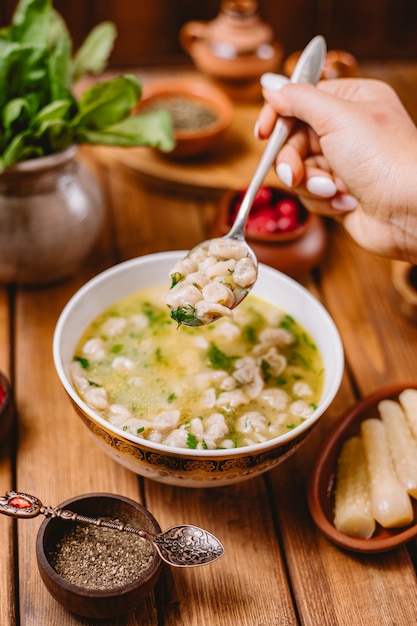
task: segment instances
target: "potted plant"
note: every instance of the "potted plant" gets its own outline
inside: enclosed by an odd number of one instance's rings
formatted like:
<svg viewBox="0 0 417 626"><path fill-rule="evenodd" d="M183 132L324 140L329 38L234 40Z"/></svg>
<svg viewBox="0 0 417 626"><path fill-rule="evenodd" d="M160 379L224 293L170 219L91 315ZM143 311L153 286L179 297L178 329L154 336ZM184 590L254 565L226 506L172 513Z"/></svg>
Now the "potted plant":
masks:
<svg viewBox="0 0 417 626"><path fill-rule="evenodd" d="M74 52L70 33L61 15L54 9L52 0L19 0L10 25L0 30L0 282L42 283L57 279L72 272L91 248L100 229L103 210L100 188L90 172L76 158L77 144L98 144L123 147L146 145L170 152L175 144L170 116L165 110L132 115L131 111L141 97L141 84L134 74L126 74L104 82L98 82L77 97L74 92L75 83L86 73L100 74L105 68L116 37L116 27L110 22L103 22L93 29L78 50Z"/></svg>

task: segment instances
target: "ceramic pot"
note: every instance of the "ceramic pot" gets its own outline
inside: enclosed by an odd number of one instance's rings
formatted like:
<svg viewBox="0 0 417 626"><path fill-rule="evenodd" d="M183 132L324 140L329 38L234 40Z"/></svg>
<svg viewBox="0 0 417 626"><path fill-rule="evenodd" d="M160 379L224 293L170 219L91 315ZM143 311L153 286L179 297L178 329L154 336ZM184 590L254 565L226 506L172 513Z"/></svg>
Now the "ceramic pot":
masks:
<svg viewBox="0 0 417 626"><path fill-rule="evenodd" d="M57 281L72 274L79 268L94 245L102 226L104 214L104 202L99 184L87 167L76 158L77 146L72 146L66 150L49 156L25 161L9 168L0 175L0 282L6 284L41 285Z"/></svg>
<svg viewBox="0 0 417 626"><path fill-rule="evenodd" d="M320 265L326 249L328 236L325 224L321 217L303 209L305 216L303 220L294 230L286 232L273 234L263 234L246 232L246 240L256 254L258 261L282 272L295 279L300 279L311 269ZM231 216L234 203L239 195L237 191L230 191L225 193L219 204L217 215L212 225L210 237L224 236L230 230L233 220ZM279 190L274 190L277 195L282 193L282 197L293 197L288 194Z"/></svg>
<svg viewBox="0 0 417 626"><path fill-rule="evenodd" d="M261 97L260 77L263 73L277 70L283 55L282 47L274 38L273 28L260 18L257 8L258 3L252 0L223 0L218 16L210 22L192 21L185 24L180 31L180 42L184 50L189 54L200 71L220 81L223 88L232 98L240 100L253 100Z"/></svg>

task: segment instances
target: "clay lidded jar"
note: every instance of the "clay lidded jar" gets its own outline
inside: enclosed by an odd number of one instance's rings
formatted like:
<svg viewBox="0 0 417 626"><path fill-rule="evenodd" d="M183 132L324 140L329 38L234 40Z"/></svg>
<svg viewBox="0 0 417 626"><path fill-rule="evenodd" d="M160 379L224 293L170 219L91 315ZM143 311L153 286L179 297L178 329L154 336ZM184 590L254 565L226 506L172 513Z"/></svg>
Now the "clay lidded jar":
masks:
<svg viewBox="0 0 417 626"><path fill-rule="evenodd" d="M104 201L99 183L84 163L77 158L77 146L72 146L66 150L47 156L24 161L6 169L0 176L0 282L4 284L41 285L55 282L73 274L81 265L94 246L102 227L104 215Z"/></svg>
<svg viewBox="0 0 417 626"><path fill-rule="evenodd" d="M253 0L222 0L218 16L210 22L192 21L185 24L180 31L180 42L184 50L189 54L200 71L218 80L229 96L239 100L254 100L261 97L260 77L263 73L277 70L281 62L283 54L282 46L275 40L272 27L262 20L258 12L258 3Z"/></svg>

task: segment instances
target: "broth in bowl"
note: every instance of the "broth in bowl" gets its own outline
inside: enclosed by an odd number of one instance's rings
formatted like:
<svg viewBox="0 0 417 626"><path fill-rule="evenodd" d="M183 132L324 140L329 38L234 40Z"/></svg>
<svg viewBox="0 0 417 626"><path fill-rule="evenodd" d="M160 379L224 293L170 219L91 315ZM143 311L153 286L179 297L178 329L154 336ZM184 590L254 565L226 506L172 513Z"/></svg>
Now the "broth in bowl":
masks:
<svg viewBox="0 0 417 626"><path fill-rule="evenodd" d="M251 294L236 308L232 319L223 318L210 325L201 327L180 327L171 319L164 298L166 285L142 290L119 300L94 319L84 332L76 348L70 370L73 383L84 402L117 429L154 443L186 449L209 450L231 449L261 443L289 432L310 418L319 404L324 384L324 368L322 356L311 336L294 318L276 306Z"/></svg>

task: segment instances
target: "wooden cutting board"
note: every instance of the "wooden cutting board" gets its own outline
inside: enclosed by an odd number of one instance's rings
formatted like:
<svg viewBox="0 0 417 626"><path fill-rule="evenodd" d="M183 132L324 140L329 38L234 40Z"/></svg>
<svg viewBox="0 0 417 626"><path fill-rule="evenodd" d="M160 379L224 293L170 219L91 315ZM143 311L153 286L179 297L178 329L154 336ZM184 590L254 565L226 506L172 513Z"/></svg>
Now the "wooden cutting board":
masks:
<svg viewBox="0 0 417 626"><path fill-rule="evenodd" d="M116 161L143 176L152 180L195 189L219 191L229 190L239 190L248 186L267 142L255 139L253 131L255 123L263 102L255 103L235 103L235 116L231 126L210 153L204 156L193 157L185 161L176 160L153 149L145 147L132 148L94 147L93 151L96 157L109 163ZM272 168L265 179L265 183L278 188L279 180Z"/></svg>

